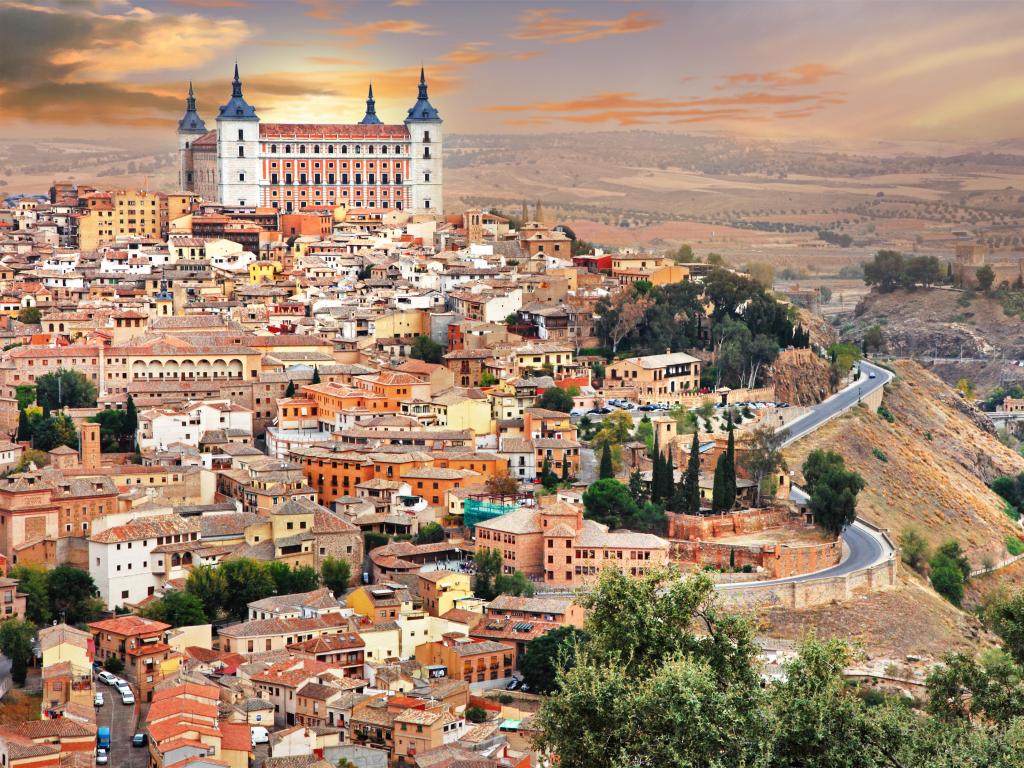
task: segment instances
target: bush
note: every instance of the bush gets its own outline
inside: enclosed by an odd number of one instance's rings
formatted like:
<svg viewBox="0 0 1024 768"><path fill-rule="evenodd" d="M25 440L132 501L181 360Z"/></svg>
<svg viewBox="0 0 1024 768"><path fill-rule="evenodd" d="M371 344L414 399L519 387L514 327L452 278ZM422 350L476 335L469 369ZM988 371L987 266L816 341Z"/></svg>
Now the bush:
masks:
<svg viewBox="0 0 1024 768"><path fill-rule="evenodd" d="M877 415L885 420L890 423L894 423L895 419L894 415L883 405L880 405L877 409Z"/></svg>
<svg viewBox="0 0 1024 768"><path fill-rule="evenodd" d="M900 538L901 559L915 571L920 572L929 558L929 548L925 539L914 528L908 528L903 531Z"/></svg>
<svg viewBox="0 0 1024 768"><path fill-rule="evenodd" d="M116 675L124 671L124 664L116 655L108 658L103 662L103 667L108 671Z"/></svg>
<svg viewBox="0 0 1024 768"><path fill-rule="evenodd" d="M1008 536L1006 539L1006 547L1010 555L1015 557L1024 554L1024 543L1018 538L1014 536Z"/></svg>
<svg viewBox="0 0 1024 768"><path fill-rule="evenodd" d="M465 716L467 720L473 723L481 723L487 721L487 712L481 707L477 705L471 705L465 709Z"/></svg>
<svg viewBox="0 0 1024 768"><path fill-rule="evenodd" d="M872 449L872 453L876 458L884 463L888 463L888 458L886 453L877 447Z"/></svg>
<svg viewBox="0 0 1024 768"><path fill-rule="evenodd" d="M515 700L514 697L506 693L502 693L497 698L498 702L504 705L511 704Z"/></svg>
<svg viewBox="0 0 1024 768"><path fill-rule="evenodd" d="M958 608L961 604L964 591L962 575L956 567L950 563L944 562L937 567L934 567L931 573L931 582L934 590Z"/></svg>

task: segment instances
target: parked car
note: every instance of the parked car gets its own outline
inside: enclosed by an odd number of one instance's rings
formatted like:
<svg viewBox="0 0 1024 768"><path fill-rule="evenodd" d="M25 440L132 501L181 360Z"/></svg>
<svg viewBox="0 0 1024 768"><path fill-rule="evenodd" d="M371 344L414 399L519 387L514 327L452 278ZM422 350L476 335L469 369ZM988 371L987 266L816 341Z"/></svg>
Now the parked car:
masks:
<svg viewBox="0 0 1024 768"><path fill-rule="evenodd" d="M251 743L254 747L259 744L269 743L269 732L267 728L260 726L253 726L251 729Z"/></svg>
<svg viewBox="0 0 1024 768"><path fill-rule="evenodd" d="M108 671L104 670L97 673L97 679L107 685L114 685L118 679L115 675Z"/></svg>
<svg viewBox="0 0 1024 768"><path fill-rule="evenodd" d="M129 683L125 680L116 676L112 685L116 688L130 688Z"/></svg>
<svg viewBox="0 0 1024 768"><path fill-rule="evenodd" d="M103 749L97 749L96 758L96 765L107 765L109 762L109 756L107 751Z"/></svg>
<svg viewBox="0 0 1024 768"><path fill-rule="evenodd" d="M103 692L97 692L94 697L94 706L99 707L103 706L105 702Z"/></svg>
<svg viewBox="0 0 1024 768"><path fill-rule="evenodd" d="M506 686L506 690L513 691L517 690L520 685L520 681L514 677Z"/></svg>
<svg viewBox="0 0 1024 768"><path fill-rule="evenodd" d="M656 406L648 404L639 406L638 410L648 412L656 410Z"/></svg>
<svg viewBox="0 0 1024 768"><path fill-rule="evenodd" d="M148 742L148 738L146 734L142 732L134 734L132 738L132 747L144 747Z"/></svg>
<svg viewBox="0 0 1024 768"><path fill-rule="evenodd" d="M135 698L133 692L129 689L119 689L121 692L121 696L123 704L128 705L133 705L135 702Z"/></svg>

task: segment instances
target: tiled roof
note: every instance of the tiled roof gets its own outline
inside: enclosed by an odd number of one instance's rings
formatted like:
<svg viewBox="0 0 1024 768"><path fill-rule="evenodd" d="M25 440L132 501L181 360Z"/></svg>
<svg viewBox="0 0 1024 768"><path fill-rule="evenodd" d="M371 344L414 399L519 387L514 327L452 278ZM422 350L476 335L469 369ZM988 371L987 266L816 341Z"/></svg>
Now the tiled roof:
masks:
<svg viewBox="0 0 1024 768"><path fill-rule="evenodd" d="M130 615L92 622L88 625L91 630L126 636L133 636L159 633L171 628L169 624L136 616Z"/></svg>
<svg viewBox="0 0 1024 768"><path fill-rule="evenodd" d="M201 525L200 520L195 518L186 518L176 514L169 514L134 519L124 525L111 528L90 537L90 541L108 544L184 534L199 533Z"/></svg>

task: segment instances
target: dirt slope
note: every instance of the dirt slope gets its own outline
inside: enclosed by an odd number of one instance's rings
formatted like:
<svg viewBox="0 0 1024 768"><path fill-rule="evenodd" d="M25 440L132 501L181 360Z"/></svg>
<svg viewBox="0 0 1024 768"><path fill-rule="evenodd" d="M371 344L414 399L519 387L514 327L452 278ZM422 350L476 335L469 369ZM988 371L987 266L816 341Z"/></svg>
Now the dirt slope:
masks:
<svg viewBox="0 0 1024 768"><path fill-rule="evenodd" d="M959 540L977 568L986 556L998 561L1006 556L1005 538L1018 530L1003 511L1002 500L985 485L998 475L1024 472L1024 458L1002 445L992 433L983 428L988 422L943 383L916 363L903 361L892 365L898 377L887 389L884 402L896 420L891 424L863 406L837 419L785 451L788 464L797 474L808 453L815 448L834 449L845 457L847 465L861 473L867 484L858 501L859 516L890 529L896 535L912 525L933 544L953 537ZM873 455L873 447L885 453L886 462Z"/></svg>

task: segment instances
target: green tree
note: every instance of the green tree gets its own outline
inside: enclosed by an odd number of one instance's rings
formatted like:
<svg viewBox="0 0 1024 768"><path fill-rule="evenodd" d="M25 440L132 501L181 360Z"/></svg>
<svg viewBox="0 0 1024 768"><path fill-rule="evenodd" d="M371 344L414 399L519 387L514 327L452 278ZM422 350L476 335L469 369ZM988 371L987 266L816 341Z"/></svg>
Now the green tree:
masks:
<svg viewBox="0 0 1024 768"><path fill-rule="evenodd" d="M545 456L542 466L540 478L542 486L549 491L554 490L558 484L558 479L552 469L550 456Z"/></svg>
<svg viewBox="0 0 1024 768"><path fill-rule="evenodd" d="M466 707L465 712L465 718L472 723L484 723L488 718L487 711L482 707L478 705L471 705Z"/></svg>
<svg viewBox="0 0 1024 768"><path fill-rule="evenodd" d="M480 377L480 387L491 387L499 383L498 378L494 374L489 371L483 371Z"/></svg>
<svg viewBox="0 0 1024 768"><path fill-rule="evenodd" d="M700 513L701 504L700 485L700 444L698 432L694 431L690 452L688 458L687 467L680 481L675 507L680 512L696 515Z"/></svg>
<svg viewBox="0 0 1024 768"><path fill-rule="evenodd" d="M314 366L313 376L312 377L311 384L317 384L321 383L321 379L319 371L318 366Z"/></svg>
<svg viewBox="0 0 1024 768"><path fill-rule="evenodd" d="M574 402L573 398L567 391L556 386L545 389L537 404L541 408L567 413L571 412L574 406Z"/></svg>
<svg viewBox="0 0 1024 768"><path fill-rule="evenodd" d="M626 521L635 517L639 510L627 487L617 480L605 478L597 480L582 494L582 500L587 518L607 525L613 529L623 527Z"/></svg>
<svg viewBox="0 0 1024 768"><path fill-rule="evenodd" d="M291 567L286 563L278 561L272 561L264 565L275 585L275 593L279 595L295 594L313 591L319 587L319 577L315 569L309 566L299 566Z"/></svg>
<svg viewBox="0 0 1024 768"><path fill-rule="evenodd" d="M891 292L904 284L904 259L901 253L889 250L882 250L877 252L873 260L864 265L864 280L867 285L877 287L880 292Z"/></svg>
<svg viewBox="0 0 1024 768"><path fill-rule="evenodd" d="M296 392L294 381L289 380L283 397L289 398L294 397Z"/></svg>
<svg viewBox="0 0 1024 768"><path fill-rule="evenodd" d="M15 618L9 618L0 623L0 652L11 661L11 674L14 682L20 686L25 684L28 664L32 660L36 627L33 623Z"/></svg>
<svg viewBox="0 0 1024 768"><path fill-rule="evenodd" d="M729 481L728 477L729 465L727 455L723 452L717 459L713 476L712 499L712 513L718 513L731 509L727 502Z"/></svg>
<svg viewBox="0 0 1024 768"><path fill-rule="evenodd" d="M219 565L219 569L223 571L227 586L224 606L228 615L237 620L244 620L247 616L249 603L271 596L275 593L276 585L268 568L261 562L247 558L229 559Z"/></svg>
<svg viewBox="0 0 1024 768"><path fill-rule="evenodd" d="M48 465L49 461L49 455L42 451L28 447L24 452L12 471L16 473L22 472L27 470L33 465L37 468L41 468Z"/></svg>
<svg viewBox="0 0 1024 768"><path fill-rule="evenodd" d="M94 620L98 606L97 601L99 593L93 579L88 572L70 566L62 565L47 572L47 589L50 599L51 617L72 625Z"/></svg>
<svg viewBox="0 0 1024 768"><path fill-rule="evenodd" d="M723 509L733 509L737 495L737 483L736 472L734 426L731 412L727 417L727 431L728 435L725 455L727 462L725 473L725 486L723 500Z"/></svg>
<svg viewBox="0 0 1024 768"><path fill-rule="evenodd" d="M609 445L605 443L602 450L600 459L599 474L599 479L609 479L614 478L615 474L613 468L611 450Z"/></svg>
<svg viewBox="0 0 1024 768"><path fill-rule="evenodd" d="M19 410L25 410L36 404L36 387L33 385L19 385L15 387L15 392L18 403Z"/></svg>
<svg viewBox="0 0 1024 768"><path fill-rule="evenodd" d="M856 497L865 485L863 479L857 472L846 469L843 457L836 452L817 449L809 454L803 465L803 472L810 498L810 507L814 513L816 522L827 531L837 535L856 518Z"/></svg>
<svg viewBox="0 0 1024 768"><path fill-rule="evenodd" d="M922 567L929 559L929 548L927 542L916 529L908 528L903 531L900 538L900 550L903 561L915 571L920 571Z"/></svg>
<svg viewBox="0 0 1024 768"><path fill-rule="evenodd" d="M647 498L643 488L641 474L639 469L635 469L630 475L628 487L630 496L637 505L643 504Z"/></svg>
<svg viewBox="0 0 1024 768"><path fill-rule="evenodd" d="M167 623L174 627L201 625L209 622L202 603L198 597L190 592L174 590L166 593L163 597L147 605L140 613L144 617Z"/></svg>
<svg viewBox="0 0 1024 768"><path fill-rule="evenodd" d="M226 603L228 587L225 575L220 569L207 565L194 566L187 577L185 589L188 593L194 595L200 602L204 613L211 621L216 620Z"/></svg>
<svg viewBox="0 0 1024 768"><path fill-rule="evenodd" d="M1000 595L986 606L983 615L985 622L1001 639L1007 652L1011 655L1018 665L1024 665L1024 590L1018 590L1013 596Z"/></svg>
<svg viewBox="0 0 1024 768"><path fill-rule="evenodd" d="M419 544L427 544L443 542L446 538L444 529L438 522L430 522L421 528L414 538L414 543Z"/></svg>
<svg viewBox="0 0 1024 768"><path fill-rule="evenodd" d="M501 574L503 559L500 550L483 547L474 554L475 577L474 582L474 596L489 601L494 599L497 594L494 583Z"/></svg>
<svg viewBox="0 0 1024 768"><path fill-rule="evenodd" d="M138 411L132 395L129 393L126 400L124 427L126 434L130 436L133 447L138 427Z"/></svg>
<svg viewBox="0 0 1024 768"><path fill-rule="evenodd" d="M321 562L321 580L324 586L330 589L337 597L341 597L347 590L351 582L351 565L345 560L328 556Z"/></svg>
<svg viewBox="0 0 1024 768"><path fill-rule="evenodd" d="M38 404L43 408L44 415L48 415L51 410L58 410L65 406L76 408L96 406L97 388L83 374L75 370L60 368L53 372L45 374L36 380L36 395Z"/></svg>
<svg viewBox="0 0 1024 768"><path fill-rule="evenodd" d="M563 674L572 668L575 664L577 648L585 642L586 634L572 625L567 625L556 628L530 641L520 661L520 669L524 681L533 693L549 694L557 689L559 674Z"/></svg>
<svg viewBox="0 0 1024 768"><path fill-rule="evenodd" d="M961 574L964 582L970 577L972 569L968 559L961 546L956 540L948 540L938 547L931 561L933 566L941 560L945 560L952 564Z"/></svg>
<svg viewBox="0 0 1024 768"><path fill-rule="evenodd" d="M863 339L863 346L864 350L869 352L876 351L882 351L885 347L885 339L883 331L879 325L875 324L870 327L865 333Z"/></svg>
<svg viewBox="0 0 1024 768"><path fill-rule="evenodd" d="M989 265L984 265L976 270L975 275L978 286L982 291L987 293L991 290L995 277L995 273Z"/></svg>
<svg viewBox="0 0 1024 768"><path fill-rule="evenodd" d="M18 591L27 594L26 607L26 618L38 626L44 626L50 623L52 618L48 588L47 572L44 568L33 565L18 565L11 569L9 576L18 581Z"/></svg>
<svg viewBox="0 0 1024 768"><path fill-rule="evenodd" d="M125 667L124 663L116 656L108 656L103 662L104 669L116 675L117 675L123 672Z"/></svg>
<svg viewBox="0 0 1024 768"><path fill-rule="evenodd" d="M17 320L22 323L28 325L36 325L40 324L41 318L41 313L38 307L31 306L22 308L17 315Z"/></svg>
<svg viewBox="0 0 1024 768"><path fill-rule="evenodd" d="M952 562L944 559L940 559L932 563L932 568L929 575L932 586L935 591L954 605L960 606L963 598L964 590L963 584L964 580L962 575Z"/></svg>
<svg viewBox="0 0 1024 768"><path fill-rule="evenodd" d="M777 430L767 424L756 427L751 431L741 463L750 478L756 485L756 502L759 506L766 489L766 482L772 478L780 468L786 468L781 450L783 444L788 437L788 430Z"/></svg>
<svg viewBox="0 0 1024 768"><path fill-rule="evenodd" d="M28 415L24 409L19 411L19 418L16 439L19 441L25 442L31 440L31 425Z"/></svg>
<svg viewBox="0 0 1024 768"><path fill-rule="evenodd" d="M523 572L517 570L510 574L503 574L499 573L493 580L495 594L506 594L514 596L519 596L532 597L535 593L535 589L532 583L529 579Z"/></svg>
<svg viewBox="0 0 1024 768"><path fill-rule="evenodd" d="M409 355L411 358L418 359L428 363L433 363L438 364L443 361L444 347L440 344L434 341L429 336L419 335L414 340Z"/></svg>

